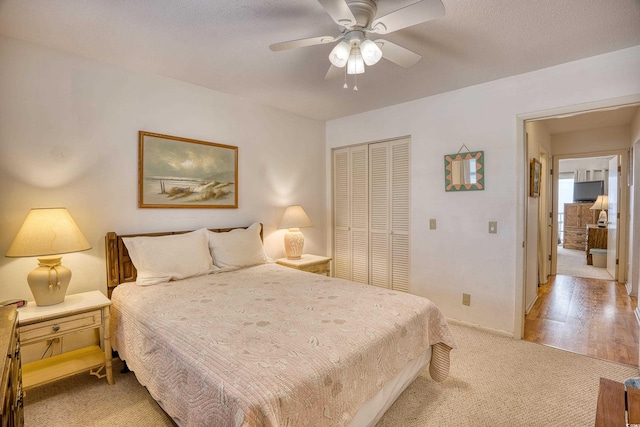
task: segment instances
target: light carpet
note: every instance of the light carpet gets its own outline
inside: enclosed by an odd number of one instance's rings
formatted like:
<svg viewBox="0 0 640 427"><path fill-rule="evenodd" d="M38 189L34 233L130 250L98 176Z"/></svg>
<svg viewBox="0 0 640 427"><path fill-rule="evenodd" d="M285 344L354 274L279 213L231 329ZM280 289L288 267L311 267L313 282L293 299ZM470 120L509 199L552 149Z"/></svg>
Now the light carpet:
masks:
<svg viewBox="0 0 640 427"><path fill-rule="evenodd" d="M451 372L449 378L441 383L432 382L426 369L387 412L378 427L471 426L586 426L594 424L599 378L604 377L619 381L639 375L638 368L587 357L457 324L451 324L459 346L451 352ZM105 381L83 374L30 390L25 398L25 426L79 427L94 426L173 426L172 422L151 398L145 388L139 385L132 373L124 374L116 372L116 385L108 386ZM122 367L118 360L116 367Z"/></svg>
<svg viewBox="0 0 640 427"><path fill-rule="evenodd" d="M577 277L590 278L608 280L614 280L608 272L606 268L595 267L587 264L585 251L566 249L559 246L557 254L557 274L567 275Z"/></svg>

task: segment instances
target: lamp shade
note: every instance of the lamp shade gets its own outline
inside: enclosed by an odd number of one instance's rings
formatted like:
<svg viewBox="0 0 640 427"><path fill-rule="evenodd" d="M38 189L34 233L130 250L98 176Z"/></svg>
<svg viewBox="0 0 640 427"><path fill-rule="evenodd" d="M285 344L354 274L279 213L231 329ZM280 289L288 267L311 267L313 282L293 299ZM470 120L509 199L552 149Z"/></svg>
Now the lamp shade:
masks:
<svg viewBox="0 0 640 427"><path fill-rule="evenodd" d="M71 271L61 264L61 258L60 254L88 250L91 246L76 224L66 208L43 208L31 210L6 254L7 257L23 257L38 256L38 267L28 274L27 281L33 294L36 305L43 306L63 303L71 277Z"/></svg>
<svg viewBox="0 0 640 427"><path fill-rule="evenodd" d="M589 208L592 210L604 210L608 209L608 196L606 195L598 195L597 199L594 204Z"/></svg>
<svg viewBox="0 0 640 427"><path fill-rule="evenodd" d="M287 207L278 227L281 228L295 228L312 227L313 225L310 219L302 207L298 205Z"/></svg>
<svg viewBox="0 0 640 427"><path fill-rule="evenodd" d="M31 210L8 250L6 254L7 257L23 257L52 255L89 250L91 246L78 227L66 208L37 208Z"/></svg>

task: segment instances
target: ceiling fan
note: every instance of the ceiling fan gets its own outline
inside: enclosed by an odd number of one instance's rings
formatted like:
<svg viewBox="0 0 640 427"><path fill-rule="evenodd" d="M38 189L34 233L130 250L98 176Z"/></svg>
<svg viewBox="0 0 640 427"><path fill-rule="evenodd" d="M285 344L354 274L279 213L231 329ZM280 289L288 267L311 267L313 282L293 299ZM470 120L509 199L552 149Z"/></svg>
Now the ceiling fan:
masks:
<svg viewBox="0 0 640 427"><path fill-rule="evenodd" d="M445 12L444 6L441 0L422 0L376 19L377 6L375 0L318 0L335 22L341 27L341 34L334 36L322 36L277 43L270 46L271 51L280 51L295 48L338 42L329 55L331 65L324 79L330 79L341 75L342 70L346 65L346 74L359 74L364 73L365 65L370 66L376 64L380 59L384 58L405 68L412 66L420 60L421 56L403 47L383 39L372 39L371 35L386 34L444 16Z"/></svg>

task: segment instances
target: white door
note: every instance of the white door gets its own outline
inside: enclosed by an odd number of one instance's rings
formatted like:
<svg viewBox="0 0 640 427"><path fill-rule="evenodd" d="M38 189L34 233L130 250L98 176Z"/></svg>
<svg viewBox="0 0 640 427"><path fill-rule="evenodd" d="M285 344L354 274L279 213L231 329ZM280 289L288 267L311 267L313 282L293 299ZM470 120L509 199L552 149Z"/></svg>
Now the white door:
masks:
<svg viewBox="0 0 640 427"><path fill-rule="evenodd" d="M548 173L549 169L548 164L548 158L546 153L540 153L541 168L540 181L540 188L538 228L538 263L539 267L538 276L538 282L541 284L546 284L551 270L551 247L549 243L552 239L551 200L552 195L550 181Z"/></svg>
<svg viewBox="0 0 640 427"><path fill-rule="evenodd" d="M334 226L334 276L367 284L369 279L368 269L368 146L349 147L335 150L333 158Z"/></svg>
<svg viewBox="0 0 640 427"><path fill-rule="evenodd" d="M352 272L351 280L362 283L369 283L368 214L369 205L368 196L368 147L365 145L350 148L350 181L351 203L351 219L350 223L351 237L351 254L352 260L351 264Z"/></svg>
<svg viewBox="0 0 640 427"><path fill-rule="evenodd" d="M370 284L381 287L408 292L409 288L410 256L410 142L409 138L394 141L378 143L369 145L370 203Z"/></svg>
<svg viewBox="0 0 640 427"><path fill-rule="evenodd" d="M391 254L390 258L391 268L391 279L392 289L409 292L410 252L410 244L409 240L410 232L410 145L408 140L401 140L391 142L391 243Z"/></svg>
<svg viewBox="0 0 640 427"><path fill-rule="evenodd" d="M617 226L618 204L618 156L616 156L609 161L608 186L608 222L607 229L608 227L607 254L607 272L615 279L617 279Z"/></svg>
<svg viewBox="0 0 640 427"><path fill-rule="evenodd" d="M336 149L333 154L333 199L334 207L333 211L334 237L334 249L333 253L334 263L334 276L340 278L351 280L351 274L350 209L350 197L349 148Z"/></svg>
<svg viewBox="0 0 640 427"><path fill-rule="evenodd" d="M391 288L389 281L389 235L390 231L389 210L389 143L377 143L369 146L370 201L370 284L379 287Z"/></svg>

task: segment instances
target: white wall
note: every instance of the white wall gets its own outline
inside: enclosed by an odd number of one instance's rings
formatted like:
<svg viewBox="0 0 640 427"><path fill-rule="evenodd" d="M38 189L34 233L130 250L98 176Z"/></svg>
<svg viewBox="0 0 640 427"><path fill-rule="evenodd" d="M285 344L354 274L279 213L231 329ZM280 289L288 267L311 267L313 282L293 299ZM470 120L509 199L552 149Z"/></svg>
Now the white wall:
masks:
<svg viewBox="0 0 640 427"><path fill-rule="evenodd" d="M285 207L290 204L303 204L316 227L304 229L307 252L324 254L326 246L324 159L325 123L253 104L241 99L162 77L135 72L6 37L0 37L0 222L0 254L4 255L31 207L66 206L94 248L86 252L65 255L62 260L73 272L69 293L98 289L106 292L106 281L103 238L107 231L126 233L247 225L255 221L265 223L265 246L270 257L284 256L283 230L275 230ZM239 209L137 209L138 134L140 130L221 143L239 147ZM33 299L25 280L27 273L36 266L36 258L13 259L1 256L0 261L0 301L11 298Z"/></svg>
<svg viewBox="0 0 640 427"><path fill-rule="evenodd" d="M548 173L548 166L546 153L550 153L550 135L546 126L537 120L525 123L525 129L527 133L527 163L534 158L542 163L541 175L540 198L527 197L526 204L528 218L541 217L541 211L547 211L546 200L549 194L548 181L546 177ZM540 228L537 221L528 221L526 225L526 235L527 241L531 242L531 250L527 251L527 265L535 266L549 253L546 236L540 236L540 230L546 231L546 227ZM526 271L525 278L525 312L529 311L537 299L538 283L547 283L547 269L531 268ZM527 190L532 184L527 180Z"/></svg>
<svg viewBox="0 0 640 427"><path fill-rule="evenodd" d="M633 159L634 171L632 185L630 191L632 195L629 208L632 213L632 218L630 226L630 230L631 242L629 250L629 281L632 295L638 296L640 285L640 180L638 179L640 176L640 107L632 120L630 133L633 146ZM640 319L640 308L636 308L636 312Z"/></svg>
<svg viewBox="0 0 640 427"><path fill-rule="evenodd" d="M611 156L607 157L591 157L585 158L565 159L561 159L559 163L560 167L560 173L565 173L569 172L572 173L579 169L591 170L595 170L608 169L609 165L609 160Z"/></svg>
<svg viewBox="0 0 640 427"><path fill-rule="evenodd" d="M630 145L630 126L616 126L611 127L557 134L551 136L553 155L562 155L580 153L595 153L603 151L610 151L620 149L626 150Z"/></svg>
<svg viewBox="0 0 640 427"><path fill-rule="evenodd" d="M526 156L524 151L522 117L550 109L640 94L640 46L504 79L328 122L327 127L327 160L332 148L367 141L373 141L409 134L412 139L412 207L411 292L431 298L448 317L513 333L518 325L513 313L524 301L515 302L523 293L524 215ZM472 151L485 150L486 191L446 193L444 189L443 155L457 152L464 142ZM487 234L488 220L498 220L498 234ZM471 307L461 305L462 293L471 293ZM437 218L438 230L428 230L428 218ZM327 188L330 188L330 174L327 172Z"/></svg>

